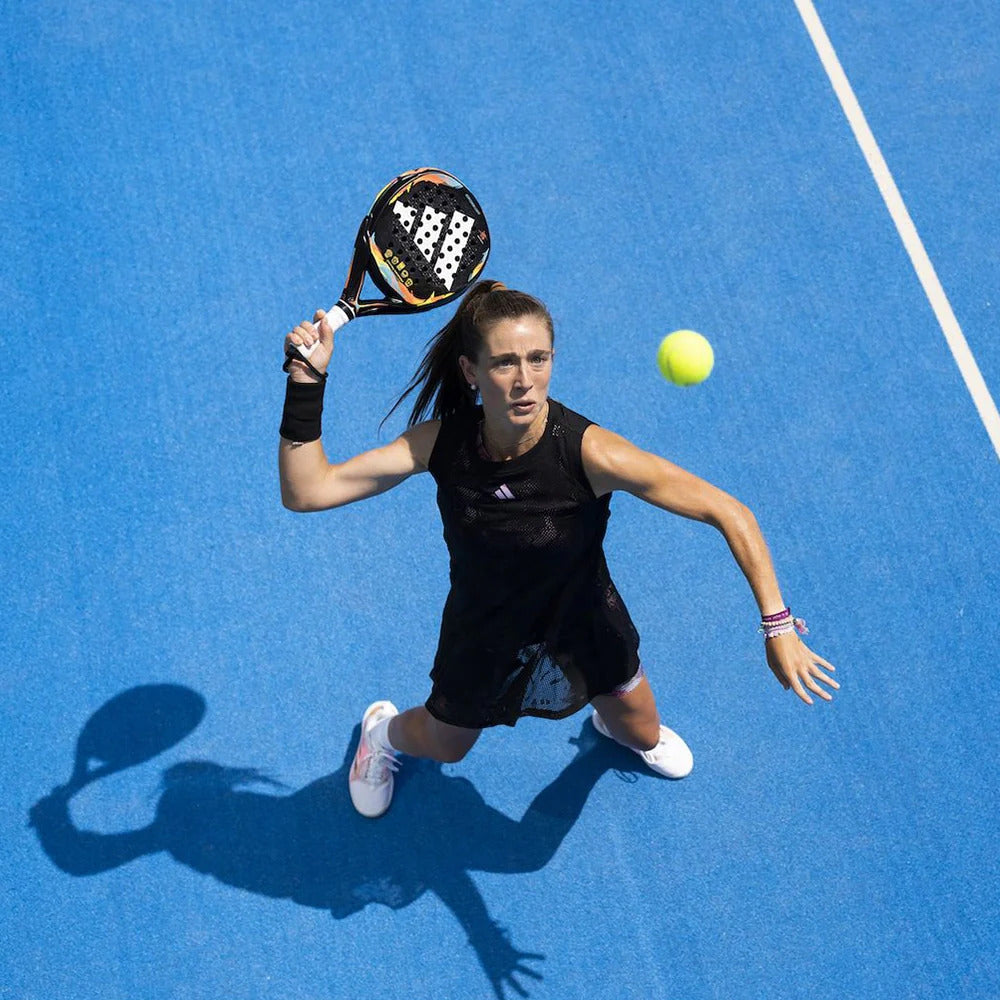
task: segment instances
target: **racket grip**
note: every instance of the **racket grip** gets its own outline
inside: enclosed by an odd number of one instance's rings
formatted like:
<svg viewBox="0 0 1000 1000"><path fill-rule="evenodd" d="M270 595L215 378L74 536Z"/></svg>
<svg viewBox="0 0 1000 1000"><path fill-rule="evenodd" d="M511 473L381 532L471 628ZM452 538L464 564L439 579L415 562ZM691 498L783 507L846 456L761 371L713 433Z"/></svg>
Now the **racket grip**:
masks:
<svg viewBox="0 0 1000 1000"><path fill-rule="evenodd" d="M330 328L333 333L349 322L352 317L342 308L338 305L334 305L326 314L326 319ZM295 348L304 358L309 359L319 341L308 347L300 345Z"/></svg>

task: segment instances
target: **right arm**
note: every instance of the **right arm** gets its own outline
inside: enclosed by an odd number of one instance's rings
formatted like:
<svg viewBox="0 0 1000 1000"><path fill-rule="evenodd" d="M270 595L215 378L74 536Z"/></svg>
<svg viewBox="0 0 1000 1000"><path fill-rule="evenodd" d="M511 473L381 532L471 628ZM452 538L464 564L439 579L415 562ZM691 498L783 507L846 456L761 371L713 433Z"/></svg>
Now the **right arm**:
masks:
<svg viewBox="0 0 1000 1000"><path fill-rule="evenodd" d="M384 446L360 454L341 463L329 463L320 439L303 443L293 442L281 437L279 448L279 473L282 503L288 509L302 512L323 510L345 505L389 490L414 474L426 471L440 425L440 421L428 421L410 428L394 441ZM312 344L319 341L309 361L319 370L324 372L332 354L333 335L321 312L317 312L318 329L311 323L300 324L286 339L286 345ZM301 382L316 381L306 366L294 361L290 368L290 378Z"/></svg>
<svg viewBox="0 0 1000 1000"><path fill-rule="evenodd" d="M425 472L439 429L439 421L429 421L411 428L389 444L357 455L341 463L329 463L320 440L299 444L281 438L279 449L279 469L282 503L288 509L301 512L316 511L338 507L382 493L398 485L415 473Z"/></svg>

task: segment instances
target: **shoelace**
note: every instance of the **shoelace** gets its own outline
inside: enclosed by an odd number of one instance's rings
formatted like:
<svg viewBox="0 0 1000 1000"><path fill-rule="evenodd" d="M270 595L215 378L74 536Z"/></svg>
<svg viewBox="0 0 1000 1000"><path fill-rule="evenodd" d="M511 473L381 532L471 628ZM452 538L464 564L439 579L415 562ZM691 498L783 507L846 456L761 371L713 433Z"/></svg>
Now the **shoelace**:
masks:
<svg viewBox="0 0 1000 1000"><path fill-rule="evenodd" d="M387 778L389 771L394 772L399 770L399 761L391 752L376 748L371 751L365 766L363 780L367 783L375 785L383 783Z"/></svg>

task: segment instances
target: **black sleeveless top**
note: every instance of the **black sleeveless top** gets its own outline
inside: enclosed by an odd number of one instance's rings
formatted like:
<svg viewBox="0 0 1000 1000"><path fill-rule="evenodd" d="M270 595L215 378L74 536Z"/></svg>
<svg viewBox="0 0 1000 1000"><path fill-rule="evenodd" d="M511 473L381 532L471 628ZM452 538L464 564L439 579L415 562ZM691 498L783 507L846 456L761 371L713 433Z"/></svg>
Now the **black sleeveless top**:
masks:
<svg viewBox="0 0 1000 1000"><path fill-rule="evenodd" d="M513 723L522 715L561 718L578 710L591 699L629 681L639 669L638 634L608 572L602 546L609 514L610 495L597 499L586 478L581 457L582 434L592 422L550 398L547 423L541 438L529 451L507 462L491 462L479 453L482 407L444 419L427 467L437 482L437 498L450 557L451 589L444 608L438 648L432 672L433 689L426 708L442 722L474 728Z"/></svg>

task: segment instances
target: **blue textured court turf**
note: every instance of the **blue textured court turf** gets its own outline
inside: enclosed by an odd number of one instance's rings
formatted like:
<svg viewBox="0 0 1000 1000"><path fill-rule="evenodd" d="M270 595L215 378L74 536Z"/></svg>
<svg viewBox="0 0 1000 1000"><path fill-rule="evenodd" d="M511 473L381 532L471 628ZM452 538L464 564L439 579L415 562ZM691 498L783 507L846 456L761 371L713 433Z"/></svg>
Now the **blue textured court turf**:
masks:
<svg viewBox="0 0 1000 1000"><path fill-rule="evenodd" d="M0 299L3 303L0 611L3 919L0 997L21 1000L397 997L676 998L986 998L1000 995L996 683L1000 465L793 4L627 4L603 11L564 3L267 4L41 3L5 10L0 110ZM276 473L281 337L294 322L337 297L360 211L395 172L431 163L466 180L488 212L495 248L487 274L545 298L557 323L556 398L733 492L758 513L788 598L844 685L834 704L807 708L777 686L763 662L751 594L717 534L616 497L607 548L611 570L643 635L642 652L665 718L694 748L695 772L680 784L639 773L630 753L599 745L583 715L488 732L461 765L406 764L391 813L371 824L351 811L343 772L361 710L378 696L406 706L424 700L448 569L429 476L354 508L307 517L280 508ZM819 9L995 397L1000 387L997 165L998 14L992 5L865 2ZM150 682L184 685L205 700L206 717L190 736L154 760L90 785L68 807L31 808L70 775L77 736L94 710L117 693ZM445 312L353 324L338 337L323 430L328 453L341 458L380 441L378 424ZM652 360L661 335L680 326L702 330L717 348L713 378L693 391L666 386Z"/></svg>

